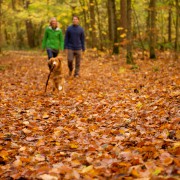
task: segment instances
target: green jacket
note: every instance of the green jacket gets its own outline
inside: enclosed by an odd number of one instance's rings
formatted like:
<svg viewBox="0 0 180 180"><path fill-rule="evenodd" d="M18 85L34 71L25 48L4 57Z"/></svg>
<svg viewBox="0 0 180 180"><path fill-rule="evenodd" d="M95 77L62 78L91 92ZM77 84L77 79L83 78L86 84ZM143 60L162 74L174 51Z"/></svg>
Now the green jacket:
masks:
<svg viewBox="0 0 180 180"><path fill-rule="evenodd" d="M51 28L50 26L46 28L45 31L42 43L42 48L45 49L45 48L47 49L48 48L56 50L60 50L58 49L63 50L64 48L64 40L63 36L62 31L61 29L57 28L53 30L52 27Z"/></svg>

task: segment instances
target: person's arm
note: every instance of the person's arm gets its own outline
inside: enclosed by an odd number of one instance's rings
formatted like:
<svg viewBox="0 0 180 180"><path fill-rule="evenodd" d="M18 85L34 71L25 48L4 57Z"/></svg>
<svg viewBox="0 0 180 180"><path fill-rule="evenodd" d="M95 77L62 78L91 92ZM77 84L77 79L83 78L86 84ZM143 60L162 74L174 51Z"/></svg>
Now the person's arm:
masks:
<svg viewBox="0 0 180 180"><path fill-rule="evenodd" d="M64 50L64 40L63 35L61 29L60 31L60 50Z"/></svg>
<svg viewBox="0 0 180 180"><path fill-rule="evenodd" d="M80 36L82 47L82 51L85 51L85 39L84 30L82 30L81 37Z"/></svg>
<svg viewBox="0 0 180 180"><path fill-rule="evenodd" d="M69 39L68 34L69 29L67 29L65 35L65 36L64 49L68 49L68 43Z"/></svg>

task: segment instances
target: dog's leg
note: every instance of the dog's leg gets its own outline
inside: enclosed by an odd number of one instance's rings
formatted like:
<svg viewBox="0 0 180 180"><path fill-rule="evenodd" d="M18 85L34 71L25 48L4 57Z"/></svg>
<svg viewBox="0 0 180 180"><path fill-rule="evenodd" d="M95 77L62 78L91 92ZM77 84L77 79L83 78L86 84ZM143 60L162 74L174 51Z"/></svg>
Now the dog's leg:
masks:
<svg viewBox="0 0 180 180"><path fill-rule="evenodd" d="M57 87L55 79L53 79L53 91L55 91Z"/></svg>
<svg viewBox="0 0 180 180"><path fill-rule="evenodd" d="M58 87L59 92L60 91L63 90L63 86L59 84Z"/></svg>
<svg viewBox="0 0 180 180"><path fill-rule="evenodd" d="M59 93L60 91L64 94L65 93L64 89L64 85L65 81L64 78L61 77L60 83L59 81L58 84L58 89Z"/></svg>

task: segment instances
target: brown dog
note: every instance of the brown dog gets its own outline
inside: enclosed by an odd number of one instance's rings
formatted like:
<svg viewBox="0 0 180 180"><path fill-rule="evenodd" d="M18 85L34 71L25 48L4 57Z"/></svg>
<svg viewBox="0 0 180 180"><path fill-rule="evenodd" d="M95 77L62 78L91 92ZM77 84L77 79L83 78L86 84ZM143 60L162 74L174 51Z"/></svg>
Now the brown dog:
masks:
<svg viewBox="0 0 180 180"><path fill-rule="evenodd" d="M62 91L64 94L64 84L65 82L62 67L62 57L57 57L53 58L52 57L49 61L48 59L48 65L51 72L52 70L51 74L52 72L53 86L54 84L53 90L56 91L54 90Z"/></svg>

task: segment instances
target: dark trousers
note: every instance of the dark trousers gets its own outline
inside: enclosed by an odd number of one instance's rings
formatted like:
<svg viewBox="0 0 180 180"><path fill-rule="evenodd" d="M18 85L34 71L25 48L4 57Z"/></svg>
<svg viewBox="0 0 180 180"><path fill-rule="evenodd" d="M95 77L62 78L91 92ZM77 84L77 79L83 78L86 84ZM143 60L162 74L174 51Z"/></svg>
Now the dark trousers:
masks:
<svg viewBox="0 0 180 180"><path fill-rule="evenodd" d="M47 48L49 49L47 49L48 59L49 59L53 57L57 57L57 56L59 52L59 50L55 50Z"/></svg>
<svg viewBox="0 0 180 180"><path fill-rule="evenodd" d="M57 56L59 52L58 50L49 49L48 47L47 51L48 59L51 59L53 57L57 57ZM48 64L49 70L51 70L52 69L51 65Z"/></svg>
<svg viewBox="0 0 180 180"><path fill-rule="evenodd" d="M74 75L77 76L75 75L79 75L80 68L81 58L81 50L70 50L69 48L68 53L68 67L70 72L74 71L73 70L73 61L75 57L75 71Z"/></svg>

